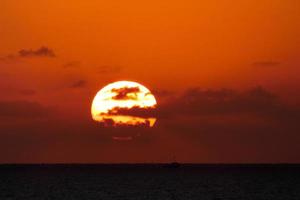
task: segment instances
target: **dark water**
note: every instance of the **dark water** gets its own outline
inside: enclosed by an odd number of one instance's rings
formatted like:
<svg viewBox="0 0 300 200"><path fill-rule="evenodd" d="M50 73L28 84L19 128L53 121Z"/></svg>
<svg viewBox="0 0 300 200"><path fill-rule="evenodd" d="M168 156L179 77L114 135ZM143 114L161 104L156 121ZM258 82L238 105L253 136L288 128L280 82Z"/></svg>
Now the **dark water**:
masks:
<svg viewBox="0 0 300 200"><path fill-rule="evenodd" d="M179 200L184 199L191 200L195 199L200 200L209 200L232 199L241 200L245 199L254 200L287 200L291 199L300 200L300 165L185 165L175 169L170 169L160 165L2 165L0 168L0 199L105 199L117 199L124 200L128 199L145 200L143 199L154 200L158 199L167 200Z"/></svg>

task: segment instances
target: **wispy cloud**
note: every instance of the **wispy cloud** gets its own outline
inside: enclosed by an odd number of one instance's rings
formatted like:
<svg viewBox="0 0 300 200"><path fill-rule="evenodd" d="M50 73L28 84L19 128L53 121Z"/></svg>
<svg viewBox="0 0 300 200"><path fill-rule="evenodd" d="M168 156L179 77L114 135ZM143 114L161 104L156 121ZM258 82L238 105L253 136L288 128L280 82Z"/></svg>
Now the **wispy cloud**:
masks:
<svg viewBox="0 0 300 200"><path fill-rule="evenodd" d="M213 115L228 115L246 113L260 114L265 115L271 115L275 112L280 111L281 107L276 96L267 90L262 87L256 87L249 90L242 92L237 91L230 89L207 90L203 90L199 88L194 88L189 89L182 94L176 97L171 97L172 99L164 105L160 106L160 115L174 116L180 113L180 115L202 116Z"/></svg>
<svg viewBox="0 0 300 200"><path fill-rule="evenodd" d="M87 81L83 80L79 80L75 82L70 85L70 88L82 88L86 86L87 85Z"/></svg>
<svg viewBox="0 0 300 200"><path fill-rule="evenodd" d="M75 68L80 66L82 64L78 61L70 61L72 62L65 63L63 66L63 68Z"/></svg>
<svg viewBox="0 0 300 200"><path fill-rule="evenodd" d="M56 56L53 50L47 47L43 46L38 49L34 50L30 49L21 49L18 53L19 56L22 57L56 57Z"/></svg>
<svg viewBox="0 0 300 200"><path fill-rule="evenodd" d="M140 91L139 87L125 87L123 88L113 89L110 91L117 94L111 99L118 100L129 100L127 99L135 100L137 99L137 95Z"/></svg>
<svg viewBox="0 0 300 200"><path fill-rule="evenodd" d="M34 50L32 49L23 49L19 50L16 54L11 54L1 57L0 56L0 61L12 61L17 60L20 58L26 58L43 57L47 57L52 58L56 57L55 51L45 46L43 46L39 48Z"/></svg>

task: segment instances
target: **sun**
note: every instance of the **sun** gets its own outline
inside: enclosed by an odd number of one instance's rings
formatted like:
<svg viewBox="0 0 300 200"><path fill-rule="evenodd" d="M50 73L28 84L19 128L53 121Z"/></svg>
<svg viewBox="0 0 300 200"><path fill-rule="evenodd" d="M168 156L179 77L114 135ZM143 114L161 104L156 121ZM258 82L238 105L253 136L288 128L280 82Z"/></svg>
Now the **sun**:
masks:
<svg viewBox="0 0 300 200"><path fill-rule="evenodd" d="M147 113L147 111L155 108L157 104L156 100L153 94L144 86L136 82L128 81L116 81L118 82L111 83L101 89L96 95L93 100L91 108L92 119L107 126L138 126L142 125L144 126L153 127L155 123L156 119L153 117L138 116L141 115L141 110L143 111L142 113Z"/></svg>

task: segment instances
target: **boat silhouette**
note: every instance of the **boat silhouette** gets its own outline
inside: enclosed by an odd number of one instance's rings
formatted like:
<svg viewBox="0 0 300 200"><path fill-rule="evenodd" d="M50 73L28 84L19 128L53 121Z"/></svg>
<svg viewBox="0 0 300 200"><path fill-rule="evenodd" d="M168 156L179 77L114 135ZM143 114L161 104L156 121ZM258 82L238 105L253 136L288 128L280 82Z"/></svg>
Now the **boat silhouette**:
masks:
<svg viewBox="0 0 300 200"><path fill-rule="evenodd" d="M173 160L175 161L166 164L165 166L166 168L175 169L180 167L182 165L180 163L176 161L175 156Z"/></svg>
<svg viewBox="0 0 300 200"><path fill-rule="evenodd" d="M172 163L167 163L165 166L166 168L173 169L179 168L181 166L180 163L176 162L170 162Z"/></svg>

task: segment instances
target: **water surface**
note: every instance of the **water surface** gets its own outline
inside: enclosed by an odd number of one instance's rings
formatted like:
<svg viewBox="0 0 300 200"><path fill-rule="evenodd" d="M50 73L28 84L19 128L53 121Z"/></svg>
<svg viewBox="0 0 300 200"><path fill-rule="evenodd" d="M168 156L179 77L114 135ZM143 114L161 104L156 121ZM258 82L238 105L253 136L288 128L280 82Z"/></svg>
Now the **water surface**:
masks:
<svg viewBox="0 0 300 200"><path fill-rule="evenodd" d="M153 200L157 199L168 200L179 200L183 199L192 200L218 200L222 199L239 200L247 199L252 200L287 200L291 199L300 200L300 165L183 165L178 168L170 168L163 165L76 165L70 164L68 165L0 165L0 199L97 199L101 200L116 199L124 200L128 199L141 200Z"/></svg>

